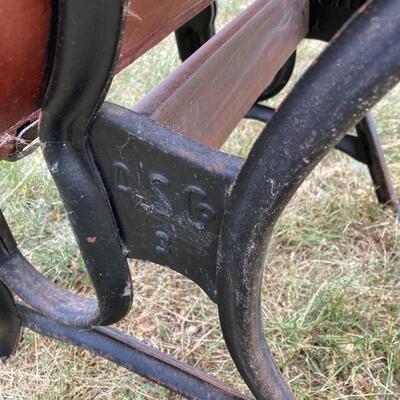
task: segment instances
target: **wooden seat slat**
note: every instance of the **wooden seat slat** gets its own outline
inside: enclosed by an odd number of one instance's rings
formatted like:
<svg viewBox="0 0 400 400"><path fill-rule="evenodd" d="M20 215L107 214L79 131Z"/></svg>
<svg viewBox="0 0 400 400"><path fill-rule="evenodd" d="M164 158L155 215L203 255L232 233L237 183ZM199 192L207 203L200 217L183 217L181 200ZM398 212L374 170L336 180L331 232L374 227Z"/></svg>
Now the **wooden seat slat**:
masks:
<svg viewBox="0 0 400 400"><path fill-rule="evenodd" d="M119 68L120 70L130 64L134 60L158 43L168 35L201 11L207 6L213 2L213 0L133 0L127 14L124 39L122 46Z"/></svg>
<svg viewBox="0 0 400 400"><path fill-rule="evenodd" d="M36 119L41 106L42 96L44 92L47 79L46 75L50 69L49 44L51 39L52 7L52 0L1 0L0 13L0 65L1 69L0 82L0 159L5 157L12 149L12 138L20 127L28 122ZM133 0L127 12L126 27L118 69L119 71L131 63L141 55L159 42L212 2L212 0Z"/></svg>

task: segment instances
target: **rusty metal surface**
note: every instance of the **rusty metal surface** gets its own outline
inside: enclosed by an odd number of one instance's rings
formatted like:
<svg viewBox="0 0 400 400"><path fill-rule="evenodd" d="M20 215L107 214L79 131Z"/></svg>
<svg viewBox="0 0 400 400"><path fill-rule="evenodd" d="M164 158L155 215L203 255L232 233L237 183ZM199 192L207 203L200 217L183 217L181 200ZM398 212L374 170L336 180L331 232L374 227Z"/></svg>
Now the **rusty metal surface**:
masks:
<svg viewBox="0 0 400 400"><path fill-rule="evenodd" d="M232 131L276 74L308 32L308 0L257 0L252 4L239 16L209 41L170 75L156 88L134 107L135 111L146 114L152 119L198 142L218 149L225 141Z"/></svg>
<svg viewBox="0 0 400 400"><path fill-rule="evenodd" d="M18 309L22 317L23 324L28 328L43 335L59 340L68 342L74 345L82 347L125 368L190 399L241 400L250 400L250 398L236 391L207 374L175 359L149 346L138 340L112 328L95 328L88 330L83 330L62 324L38 313L23 304L19 304Z"/></svg>

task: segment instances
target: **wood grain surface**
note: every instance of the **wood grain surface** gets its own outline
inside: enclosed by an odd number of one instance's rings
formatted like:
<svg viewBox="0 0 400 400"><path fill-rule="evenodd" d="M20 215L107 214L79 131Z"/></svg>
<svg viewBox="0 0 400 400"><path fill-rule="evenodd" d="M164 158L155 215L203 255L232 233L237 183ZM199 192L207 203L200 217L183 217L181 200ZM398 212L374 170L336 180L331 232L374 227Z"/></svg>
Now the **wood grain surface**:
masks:
<svg viewBox="0 0 400 400"><path fill-rule="evenodd" d="M308 0L257 0L197 52L172 73L157 87L135 106L135 111L146 114L156 121L196 141L214 148L220 147L295 49L308 32Z"/></svg>
<svg viewBox="0 0 400 400"><path fill-rule="evenodd" d="M17 128L28 120L36 117L43 91L48 59L48 44L50 35L51 11L47 0L0 0L0 134L0 158L4 157L12 148L12 138Z"/></svg>
<svg viewBox="0 0 400 400"><path fill-rule="evenodd" d="M0 7L0 155L0 159L5 157L12 149L16 132L30 121L37 119L47 79L46 75L51 69L51 61L49 55L49 44L51 40L52 0L0 0ZM212 2L212 0L133 0L127 12L126 26L118 72L128 65Z"/></svg>

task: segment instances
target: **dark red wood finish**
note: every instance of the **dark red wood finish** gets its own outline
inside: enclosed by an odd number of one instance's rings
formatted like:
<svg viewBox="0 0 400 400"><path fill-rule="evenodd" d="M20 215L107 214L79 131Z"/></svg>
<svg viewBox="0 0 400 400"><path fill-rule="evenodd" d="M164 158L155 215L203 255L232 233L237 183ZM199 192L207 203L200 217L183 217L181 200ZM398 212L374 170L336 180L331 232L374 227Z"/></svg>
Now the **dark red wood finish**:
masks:
<svg viewBox="0 0 400 400"><path fill-rule="evenodd" d="M0 5L0 145L0 159L5 157L13 148L15 135L19 128L36 119L39 112L47 78L46 75L51 66L49 47L51 38L52 0L1 0ZM126 28L118 70L121 70L180 26L212 2L212 0L134 0L127 11Z"/></svg>
<svg viewBox="0 0 400 400"><path fill-rule="evenodd" d="M51 16L51 9L49 0L1 0L0 5L0 131L0 158L4 157L12 148L12 137L19 126L36 115L39 107L45 79L48 57L48 44L50 36Z"/></svg>

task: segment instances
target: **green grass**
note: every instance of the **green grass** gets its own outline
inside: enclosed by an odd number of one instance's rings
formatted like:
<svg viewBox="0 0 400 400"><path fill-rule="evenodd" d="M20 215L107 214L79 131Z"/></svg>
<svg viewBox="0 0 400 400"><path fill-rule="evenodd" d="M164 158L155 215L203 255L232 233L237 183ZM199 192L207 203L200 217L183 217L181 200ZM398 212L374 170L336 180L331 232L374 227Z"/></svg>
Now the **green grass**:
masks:
<svg viewBox="0 0 400 400"><path fill-rule="evenodd" d="M275 357L299 399L400 399L400 227L390 212L378 207L366 169L338 152L332 152L314 171L291 202L277 226L268 257L263 289L263 309L265 331ZM126 331L167 353L207 371L242 390L246 390L228 354L221 335L216 308L194 284L168 269L135 260L131 265L135 288L134 306L128 318L119 325ZM15 357L0 369L0 399L175 399L179 397L103 360L93 357L85 351L26 332ZM1 206L23 251L32 262L51 279L74 291L89 294L89 284L61 203L40 154L36 154L16 164L0 163ZM108 99L129 108L179 63L174 47L173 37L169 37L115 79ZM396 88L373 109L396 187L400 194L400 120L397 116L400 88ZM243 121L223 149L228 152L245 156L262 128L260 123ZM311 42L301 46L293 83L323 48L320 44ZM221 2L218 24L222 25L251 1L225 0ZM290 87L270 104L278 104L289 91Z"/></svg>

